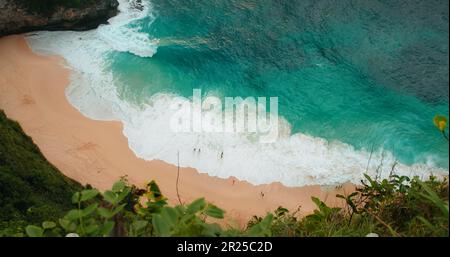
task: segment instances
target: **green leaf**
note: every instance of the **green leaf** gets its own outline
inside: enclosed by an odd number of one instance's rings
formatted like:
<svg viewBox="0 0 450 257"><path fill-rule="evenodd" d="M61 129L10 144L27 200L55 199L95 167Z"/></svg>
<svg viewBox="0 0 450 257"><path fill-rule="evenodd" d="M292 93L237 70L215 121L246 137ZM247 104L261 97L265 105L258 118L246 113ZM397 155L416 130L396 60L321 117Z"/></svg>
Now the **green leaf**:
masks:
<svg viewBox="0 0 450 257"><path fill-rule="evenodd" d="M266 217L257 224L253 225L247 233L251 236L271 236L271 227L274 216L270 213L266 215Z"/></svg>
<svg viewBox="0 0 450 257"><path fill-rule="evenodd" d="M108 222L105 222L103 226L102 226L100 230L100 234L104 236L109 236L115 225L115 222L111 221L106 221Z"/></svg>
<svg viewBox="0 0 450 257"><path fill-rule="evenodd" d="M131 191L131 189L129 188L125 188L118 196L116 200L117 202L118 203L124 200L126 196L128 196Z"/></svg>
<svg viewBox="0 0 450 257"><path fill-rule="evenodd" d="M117 203L117 195L111 191L106 191L103 195L104 199L108 202L114 205L118 204Z"/></svg>
<svg viewBox="0 0 450 257"><path fill-rule="evenodd" d="M101 207L97 209L98 214L103 217L107 219L108 219L114 216L114 214L111 210Z"/></svg>
<svg viewBox="0 0 450 257"><path fill-rule="evenodd" d="M67 232L72 232L76 230L76 225L72 222L70 220L64 219L59 219L59 223L63 229Z"/></svg>
<svg viewBox="0 0 450 257"><path fill-rule="evenodd" d="M363 174L364 178L365 177L372 187L376 186L376 182L373 180L372 179L368 174Z"/></svg>
<svg viewBox="0 0 450 257"><path fill-rule="evenodd" d="M166 220L160 215L159 214L155 214L152 219L152 223L155 233L155 235L160 236L169 236L170 234L170 226Z"/></svg>
<svg viewBox="0 0 450 257"><path fill-rule="evenodd" d="M418 194L435 204L435 206L439 208L442 212L444 216L448 217L449 215L449 207L448 202L444 202L431 188L427 186L424 182L418 181L419 184L423 187L427 194L423 193Z"/></svg>
<svg viewBox="0 0 450 257"><path fill-rule="evenodd" d="M49 221L45 221L42 223L42 227L45 229L51 229L57 226L56 225L54 222Z"/></svg>
<svg viewBox="0 0 450 257"><path fill-rule="evenodd" d="M32 225L30 225L26 227L26 232L29 237L42 237L43 235L44 230L42 228Z"/></svg>
<svg viewBox="0 0 450 257"><path fill-rule="evenodd" d="M207 215L211 217L219 219L223 219L224 215L224 211L216 206L212 204L208 204L204 212Z"/></svg>
<svg viewBox="0 0 450 257"><path fill-rule="evenodd" d="M84 228L86 234L92 234L96 231L98 230L99 226L96 224L92 224L87 226Z"/></svg>
<svg viewBox="0 0 450 257"><path fill-rule="evenodd" d="M204 209L206 205L205 199L203 198L201 198L196 200L187 206L187 212L193 214L198 212Z"/></svg>
<svg viewBox="0 0 450 257"><path fill-rule="evenodd" d="M119 206L110 210L111 209L108 209L101 207L97 209L98 214L103 217L107 219L111 218L123 210L126 205L127 204L123 204Z"/></svg>
<svg viewBox="0 0 450 257"><path fill-rule="evenodd" d="M169 224L173 226L174 225L177 223L179 217L177 212L174 208L168 207L163 207L161 211L161 215L168 223Z"/></svg>
<svg viewBox="0 0 450 257"><path fill-rule="evenodd" d="M179 216L184 214L186 211L186 210L185 206L181 205L178 205L174 207L174 209Z"/></svg>
<svg viewBox="0 0 450 257"><path fill-rule="evenodd" d="M272 214L269 213L260 223L261 225L265 227L269 227L271 225L273 218L274 218Z"/></svg>
<svg viewBox="0 0 450 257"><path fill-rule="evenodd" d="M141 220L137 220L132 223L132 225L133 229L137 231L138 231L145 228L148 224L148 221Z"/></svg>
<svg viewBox="0 0 450 257"><path fill-rule="evenodd" d="M315 197L311 197L312 200L318 208L321 208L322 205L322 201L319 199ZM345 197L344 198L345 200Z"/></svg>
<svg viewBox="0 0 450 257"><path fill-rule="evenodd" d="M66 214L65 218L71 221L74 221L79 219L82 215L81 211L77 210L79 209L73 209L75 210L71 210Z"/></svg>
<svg viewBox="0 0 450 257"><path fill-rule="evenodd" d="M99 192L97 190L93 189L88 189L90 190L84 190L81 192L81 196L80 201L83 202L91 199L98 195Z"/></svg>
<svg viewBox="0 0 450 257"><path fill-rule="evenodd" d="M221 231L221 227L217 224L213 224L203 223L202 225L204 229L202 236L215 237L219 235L220 235Z"/></svg>
<svg viewBox="0 0 450 257"><path fill-rule="evenodd" d="M197 217L196 214L190 214L188 213L181 216L179 223L181 223L185 224L189 223Z"/></svg>
<svg viewBox="0 0 450 257"><path fill-rule="evenodd" d="M125 182L121 180L115 183L114 184L112 188L113 193L114 192L118 192L122 191L125 187Z"/></svg>
<svg viewBox="0 0 450 257"><path fill-rule="evenodd" d="M435 230L435 227L427 220L423 217L422 216L418 216L417 219L419 220L426 226L431 230Z"/></svg>
<svg viewBox="0 0 450 257"><path fill-rule="evenodd" d="M80 200L80 196L81 196L79 192L75 192L77 193L74 193L71 200L73 204L78 203Z"/></svg>
<svg viewBox="0 0 450 257"><path fill-rule="evenodd" d="M82 216L85 217L89 215L94 212L97 208L98 207L98 203L96 203L89 205L89 206L82 210Z"/></svg>
<svg viewBox="0 0 450 257"><path fill-rule="evenodd" d="M155 181L153 179L148 185L149 190L153 195L156 199L161 198L163 198L163 196L159 187Z"/></svg>
<svg viewBox="0 0 450 257"><path fill-rule="evenodd" d="M123 210L126 205L127 204L121 204L121 205L113 209L112 212L113 216L117 214Z"/></svg>

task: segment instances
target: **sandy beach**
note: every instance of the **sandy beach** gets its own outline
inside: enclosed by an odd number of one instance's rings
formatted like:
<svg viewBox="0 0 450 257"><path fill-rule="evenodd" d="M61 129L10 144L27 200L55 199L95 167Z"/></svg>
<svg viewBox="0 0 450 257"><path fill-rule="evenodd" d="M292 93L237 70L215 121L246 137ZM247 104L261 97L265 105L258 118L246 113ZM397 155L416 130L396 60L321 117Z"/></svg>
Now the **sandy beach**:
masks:
<svg viewBox="0 0 450 257"><path fill-rule="evenodd" d="M122 131L122 124L118 122L95 121L86 117L68 103L65 94L65 89L69 84L69 70L62 65L65 60L56 56L41 56L32 52L23 36L0 37L0 109L4 110L8 117L19 122L24 130L40 148L46 158L67 176L84 184L89 184L101 190L106 190L122 176L126 175L131 183L142 186L151 180L156 180L163 192L173 204L177 203L176 187L177 167L160 161L146 161L137 157L129 148L127 140ZM349 193L354 187L349 184L338 190L330 191L322 190L320 186L313 186L290 188L277 183L255 186L233 178L223 179L208 176L193 169L184 168L180 170L179 191L182 201L187 202L202 197L226 210L227 223L242 225L253 215L262 215L281 206L294 211L301 206L301 214L308 213L315 209L310 196L317 196L332 206L342 203L334 197L336 193Z"/></svg>

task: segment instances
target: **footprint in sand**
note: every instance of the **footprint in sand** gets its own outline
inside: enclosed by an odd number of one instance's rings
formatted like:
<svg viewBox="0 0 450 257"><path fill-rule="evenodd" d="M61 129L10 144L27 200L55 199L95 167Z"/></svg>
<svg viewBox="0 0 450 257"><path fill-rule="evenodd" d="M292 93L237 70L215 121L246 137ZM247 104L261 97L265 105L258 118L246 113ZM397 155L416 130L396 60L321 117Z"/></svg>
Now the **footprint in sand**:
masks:
<svg viewBox="0 0 450 257"><path fill-rule="evenodd" d="M28 95L23 95L22 100L21 98L21 103L24 105L30 105L35 103L32 97Z"/></svg>
<svg viewBox="0 0 450 257"><path fill-rule="evenodd" d="M91 142L87 142L89 143L84 143L84 144L77 148L75 149L78 151L85 151L94 150L97 146L98 145Z"/></svg>

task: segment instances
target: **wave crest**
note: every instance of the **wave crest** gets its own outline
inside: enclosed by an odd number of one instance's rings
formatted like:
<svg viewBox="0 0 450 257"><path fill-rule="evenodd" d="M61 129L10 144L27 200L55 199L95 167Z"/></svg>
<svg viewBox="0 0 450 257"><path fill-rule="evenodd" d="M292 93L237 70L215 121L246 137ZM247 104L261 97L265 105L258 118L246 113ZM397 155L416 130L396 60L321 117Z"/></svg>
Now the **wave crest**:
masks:
<svg viewBox="0 0 450 257"><path fill-rule="evenodd" d="M279 182L288 186L298 186L314 184L329 185L351 182L358 183L365 171L371 174L381 170L382 176L387 176L396 161L393 155L382 151L371 153L365 150L356 150L351 146L338 141L330 142L323 139L302 134L290 135L290 124L285 120L280 118L283 133L279 140L271 144L259 144L246 135L238 134L186 133L174 133L169 129L170 119L173 114L169 107L175 95L165 94L154 95L144 107L138 107L119 98L116 89L119 82L115 80L113 73L106 68L108 64L108 53L115 51L129 52L144 57L151 57L156 51L157 45L149 36L130 26L131 22L149 17L152 21L150 4L141 8L134 7L140 1L130 1L120 0L120 14L110 20L110 24L103 26L96 30L84 32L41 32L28 35L27 40L34 51L50 54L57 54L63 56L72 70L71 83L66 92L69 102L89 118L100 120L118 120L124 123L124 134L128 139L130 147L136 155L147 160L159 159L173 164L177 164L177 152L180 152L180 166L193 167L212 176L227 178L231 176L256 184ZM427 176L431 173L438 174L445 174L449 171L435 167L431 164L396 165L395 173L410 176L414 175ZM201 153L192 149L201 149Z"/></svg>
<svg viewBox="0 0 450 257"><path fill-rule="evenodd" d="M156 53L158 40L156 39L151 39L149 35L139 31L141 26L130 26L130 23L136 22L142 20L148 21L150 24L154 21L154 17L151 11L151 5L149 1L133 0L119 0L119 14L115 17L111 18L108 25L100 26L97 30L100 39L107 43L111 48L117 51L131 53L141 57L151 57Z"/></svg>

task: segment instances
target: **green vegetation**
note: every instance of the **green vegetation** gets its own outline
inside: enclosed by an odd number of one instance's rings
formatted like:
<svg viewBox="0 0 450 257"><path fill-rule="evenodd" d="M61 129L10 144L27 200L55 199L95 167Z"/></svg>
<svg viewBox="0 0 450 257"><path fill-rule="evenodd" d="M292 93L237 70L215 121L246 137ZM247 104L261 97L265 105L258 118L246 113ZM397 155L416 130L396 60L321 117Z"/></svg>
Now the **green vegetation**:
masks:
<svg viewBox="0 0 450 257"><path fill-rule="evenodd" d="M412 179L393 175L389 179L375 180L367 176L361 187L355 192L347 196L339 195L337 196L346 200L347 204L346 208L332 208L327 206L317 198L312 198L318 208L314 213L302 219L299 219L285 211L276 213L274 222L270 226L271 235L276 236L364 236L370 233L375 233L381 236L448 236L448 181L438 181L432 176L426 183L416 177ZM254 218L257 222L261 218Z"/></svg>
<svg viewBox="0 0 450 257"><path fill-rule="evenodd" d="M24 224L30 224L38 223L48 219L54 219L61 216L64 212L71 208L71 204L68 201L73 193L82 189L80 185L64 176L53 166L49 163L41 153L30 137L25 134L17 123L8 119L0 109L0 235L3 233L20 232Z"/></svg>
<svg viewBox="0 0 450 257"><path fill-rule="evenodd" d="M206 217L223 218L223 211L212 204L206 203L205 199L199 199L185 206L169 207L159 188L154 181L150 182L145 190L140 190L133 186L129 186L125 180L121 180L113 185L112 189L101 194L95 189L84 190L73 195L72 202L76 207L56 222L45 222L40 226L27 226L26 231L29 236L63 236L69 233L75 233L81 236L190 236L194 235L203 236L217 236L223 233L219 225L205 222ZM139 201L140 197L145 198L145 202Z"/></svg>
<svg viewBox="0 0 450 257"><path fill-rule="evenodd" d="M300 219L295 213L290 214L288 210L280 207L273 213L269 213L264 217L255 217L249 221L246 229L228 228L224 229L216 223L209 222L210 219L223 219L224 211L212 204L208 203L202 198L185 205L169 206L155 181L150 182L145 190L141 190L127 184L125 178L113 185L112 189L102 194L92 188L73 194L72 202L76 208L69 211L60 220L43 222L41 226L30 225L26 227L27 236L63 236L67 235L86 236L281 236L365 236L370 233L375 233L381 236L448 236L448 181L438 181L432 176L426 183L417 178L400 177L393 174L389 179L375 180L367 176L361 187L355 192L347 196L337 195L347 201L346 208L331 208L317 198L312 198L318 209L312 214Z"/></svg>
<svg viewBox="0 0 450 257"><path fill-rule="evenodd" d="M417 177L411 178L392 174L387 178L365 176L361 186L354 192L348 195L336 195L346 203L343 208L331 208L317 198L311 198L318 208L313 213L303 217L298 216L301 210L292 213L281 207L263 217L254 216L243 229L219 226L216 222L224 218L225 211L201 198L185 205L169 206L166 199L155 181L151 181L143 190L129 184L125 177L112 186L112 189L103 193L91 188L83 188L75 182L65 177L54 167L48 163L29 137L25 135L17 123L9 120L0 111L0 219L1 223L0 236L130 236L134 237L147 236L365 236L372 232L382 236L449 236L448 228L449 222L448 180L438 180L432 176L425 182ZM445 131L446 119L435 118L436 125L440 131Z"/></svg>
<svg viewBox="0 0 450 257"><path fill-rule="evenodd" d="M61 7L75 8L79 8L95 2L95 0L17 0L17 1L20 5L26 9L31 12L48 14L53 12L56 8Z"/></svg>

